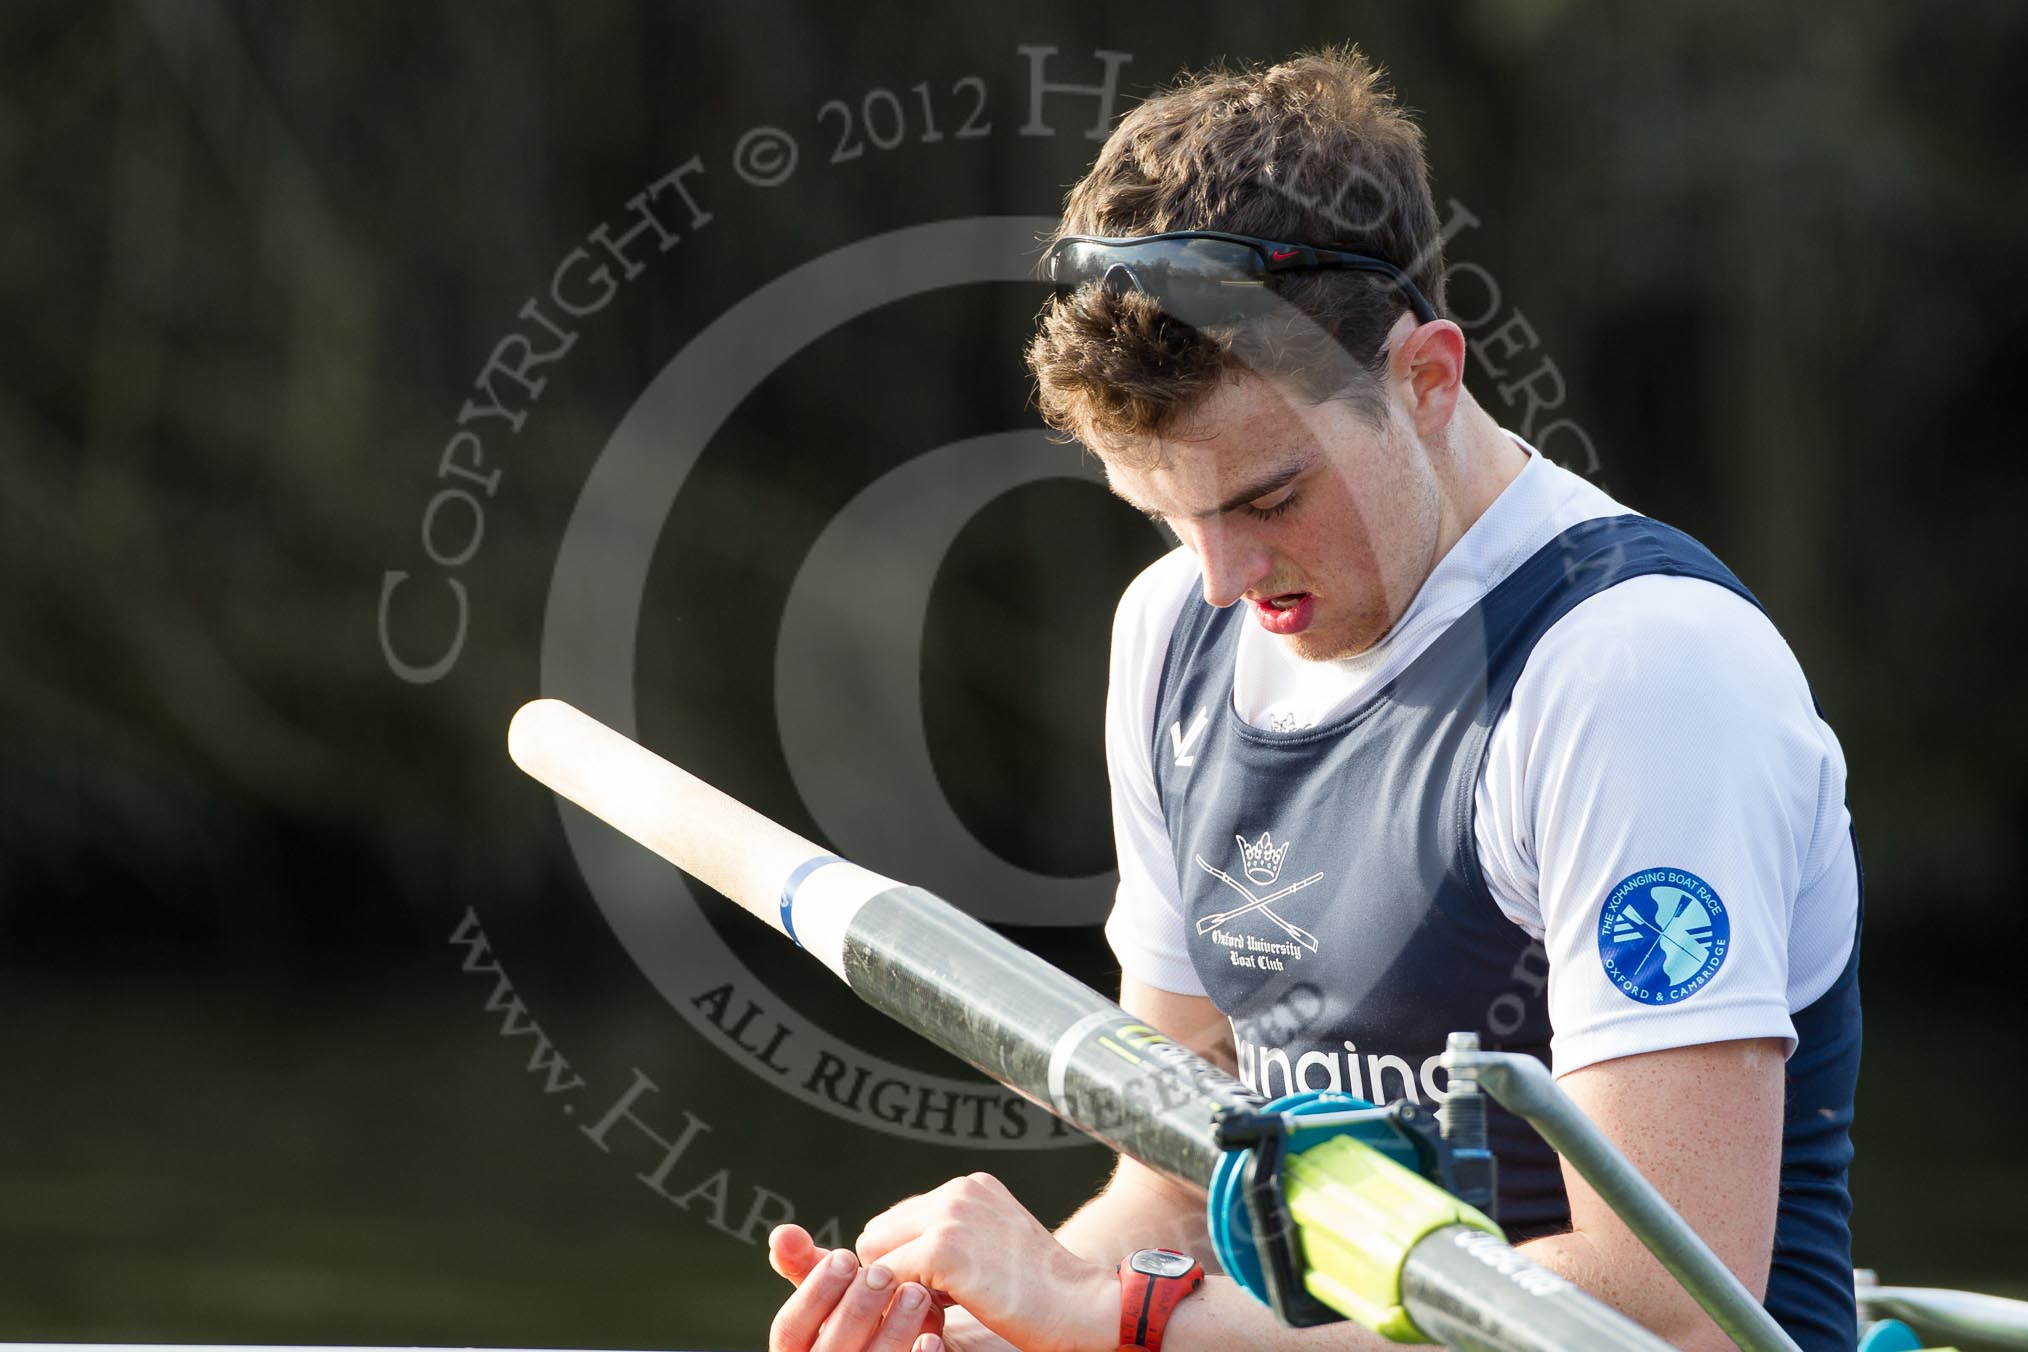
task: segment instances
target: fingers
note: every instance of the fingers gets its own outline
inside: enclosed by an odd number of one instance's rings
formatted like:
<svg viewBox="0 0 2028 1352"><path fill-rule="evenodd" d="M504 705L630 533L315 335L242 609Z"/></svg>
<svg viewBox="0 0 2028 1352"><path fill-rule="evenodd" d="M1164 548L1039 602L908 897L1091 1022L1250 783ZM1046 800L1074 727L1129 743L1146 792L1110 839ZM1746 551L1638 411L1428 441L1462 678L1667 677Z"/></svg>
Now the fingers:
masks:
<svg viewBox="0 0 2028 1352"><path fill-rule="evenodd" d="M917 1339L910 1352L945 1352L945 1345L940 1336L934 1333L925 1333Z"/></svg>
<svg viewBox="0 0 2028 1352"><path fill-rule="evenodd" d="M867 1345L866 1352L904 1352L920 1342L919 1336L927 1332L933 1337L941 1322L941 1314L925 1288L914 1282L901 1283L873 1340Z"/></svg>
<svg viewBox="0 0 2028 1352"><path fill-rule="evenodd" d="M864 1263L877 1261L886 1253L919 1234L924 1224L935 1212L936 1192L907 1198L869 1220L851 1245Z"/></svg>
<svg viewBox="0 0 2028 1352"><path fill-rule="evenodd" d="M939 1292L959 1290L961 1286L958 1275L945 1270L949 1248L941 1232L933 1231L917 1237L891 1250L878 1263L883 1269L908 1273L914 1280Z"/></svg>
<svg viewBox="0 0 2028 1352"><path fill-rule="evenodd" d="M770 1264L777 1273L792 1283L800 1284L808 1273L825 1255L825 1251L817 1247L809 1233L800 1226L785 1223L770 1233L768 1243Z"/></svg>
<svg viewBox="0 0 2028 1352"><path fill-rule="evenodd" d="M814 1352L858 1352L871 1347L899 1349L922 1328L922 1312L927 1304L925 1289L914 1283L897 1284L892 1270L876 1264L862 1268L824 1321ZM890 1323L896 1326L897 1338L890 1343L876 1340L876 1332L884 1333ZM892 1302L896 1308L898 1317L882 1321ZM905 1299L908 1305L905 1314L900 1307Z"/></svg>
<svg viewBox="0 0 2028 1352"><path fill-rule="evenodd" d="M818 1337L819 1331L844 1303L840 1299L851 1287L864 1285L854 1280L859 1266L849 1250L839 1249L831 1252L823 1261L808 1269L798 1289L783 1304L770 1327L769 1352L807 1352Z"/></svg>

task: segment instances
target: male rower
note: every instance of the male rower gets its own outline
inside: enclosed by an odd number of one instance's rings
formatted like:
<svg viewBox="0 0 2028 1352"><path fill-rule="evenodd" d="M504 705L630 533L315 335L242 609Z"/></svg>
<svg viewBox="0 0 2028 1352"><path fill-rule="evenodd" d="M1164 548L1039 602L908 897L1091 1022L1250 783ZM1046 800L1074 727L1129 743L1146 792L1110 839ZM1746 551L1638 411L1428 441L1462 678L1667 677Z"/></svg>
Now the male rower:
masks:
<svg viewBox="0 0 2028 1352"><path fill-rule="evenodd" d="M1106 931L1123 967L1122 1005L1271 1096L1309 1088L1440 1103L1445 1034L1476 1029L1485 1045L1536 1055L1806 1350L1854 1347L1846 1172L1860 1037L1856 974L1860 878L1844 800L1845 762L1791 652L1743 585L1694 540L1632 512L1499 427L1464 387L1467 339L1445 315L1442 246L1419 133L1360 54L1344 49L1261 70L1194 77L1129 113L1071 195L1047 264L1058 288L1028 353L1046 419L1100 456L1116 494L1171 527L1182 544L1129 586L1114 628L1106 734L1122 884ZM1154 1273L1129 1258L1159 1245L1211 1265L1201 1193L1124 1158L1107 1188L1052 1235L989 1175L964 1177L872 1219L851 1250L821 1253L799 1227L775 1232L771 1260L797 1286L771 1331L777 1352L939 1346L933 1290L962 1306L941 1329L951 1346L1093 1352L1114 1347L1359 1349L1384 1345L1352 1324L1292 1331L1228 1278ZM1587 1186L1516 1119L1495 1114L1502 1222L1524 1251L1686 1349L1729 1344ZM1122 1334L1122 1301L1158 1311Z"/></svg>

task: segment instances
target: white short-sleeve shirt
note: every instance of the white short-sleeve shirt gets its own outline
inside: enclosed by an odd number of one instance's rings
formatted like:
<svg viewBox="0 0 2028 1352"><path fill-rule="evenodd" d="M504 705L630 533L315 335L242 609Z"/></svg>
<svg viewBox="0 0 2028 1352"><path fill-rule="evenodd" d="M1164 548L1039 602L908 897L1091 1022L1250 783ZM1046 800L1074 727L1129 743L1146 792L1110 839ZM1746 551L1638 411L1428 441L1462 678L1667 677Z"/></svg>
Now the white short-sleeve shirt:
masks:
<svg viewBox="0 0 2028 1352"><path fill-rule="evenodd" d="M1624 581L1577 605L1539 640L1491 733L1475 799L1475 839L1484 877L1501 911L1548 950L1552 1067L1560 1075L1609 1058L1729 1039L1796 1036L1789 1016L1830 989L1853 946L1859 889L1839 742L1819 715L1796 658L1767 617L1744 598L1702 579L1650 574ZM1439 563L1391 633L1370 651L1335 662L1303 662L1251 623L1238 642L1233 685L1236 713L1250 725L1285 732L1322 723L1373 694L1523 561L1573 524L1629 512L1596 486L1525 447L1525 468ZM1203 995L1186 943L1184 904L1155 786L1151 754L1159 678L1177 615L1202 583L1194 556L1180 548L1151 565L1128 587L1115 617L1105 735L1121 881L1106 933L1128 977L1166 991ZM1730 908L1731 948L1720 976L1692 998L1659 1007L1622 994L1598 959L1597 928L1609 891L1640 869L1677 868L1705 879Z"/></svg>

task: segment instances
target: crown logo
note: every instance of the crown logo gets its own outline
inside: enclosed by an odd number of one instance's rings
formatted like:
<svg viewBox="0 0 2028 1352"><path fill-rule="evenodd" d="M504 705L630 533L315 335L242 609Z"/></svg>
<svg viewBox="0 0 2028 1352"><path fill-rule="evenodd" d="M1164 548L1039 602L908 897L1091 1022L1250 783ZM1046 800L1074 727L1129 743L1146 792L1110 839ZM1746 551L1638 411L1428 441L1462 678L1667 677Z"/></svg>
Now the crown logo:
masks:
<svg viewBox="0 0 2028 1352"><path fill-rule="evenodd" d="M1264 830L1258 840L1251 842L1240 836L1234 837L1240 846L1243 870L1248 879L1259 885L1269 885L1277 880L1291 842L1285 842L1278 846L1272 843L1270 833Z"/></svg>

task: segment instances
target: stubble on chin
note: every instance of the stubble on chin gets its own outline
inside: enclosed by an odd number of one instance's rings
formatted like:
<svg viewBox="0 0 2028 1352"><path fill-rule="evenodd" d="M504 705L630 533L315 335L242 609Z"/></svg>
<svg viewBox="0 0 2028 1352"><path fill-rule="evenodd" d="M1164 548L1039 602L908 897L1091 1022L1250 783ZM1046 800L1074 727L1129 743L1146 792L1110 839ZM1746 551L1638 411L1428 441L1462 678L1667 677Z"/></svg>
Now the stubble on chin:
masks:
<svg viewBox="0 0 2028 1352"><path fill-rule="evenodd" d="M1370 650L1383 640L1392 624L1377 613L1347 617L1348 623L1315 625L1304 632L1278 639L1291 655L1305 662L1329 662L1357 656Z"/></svg>

